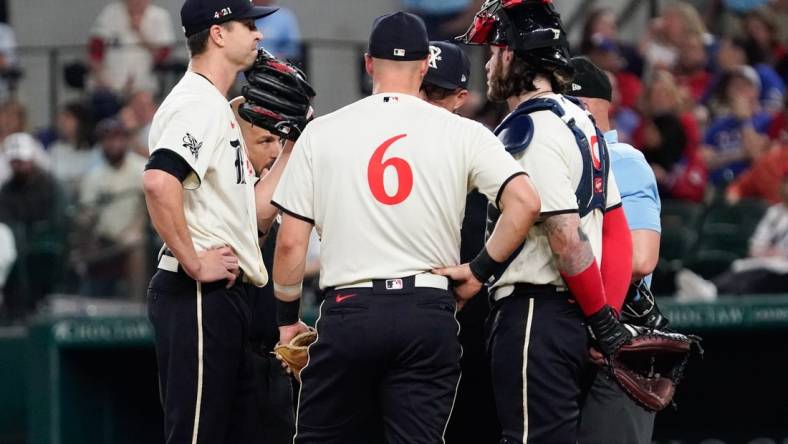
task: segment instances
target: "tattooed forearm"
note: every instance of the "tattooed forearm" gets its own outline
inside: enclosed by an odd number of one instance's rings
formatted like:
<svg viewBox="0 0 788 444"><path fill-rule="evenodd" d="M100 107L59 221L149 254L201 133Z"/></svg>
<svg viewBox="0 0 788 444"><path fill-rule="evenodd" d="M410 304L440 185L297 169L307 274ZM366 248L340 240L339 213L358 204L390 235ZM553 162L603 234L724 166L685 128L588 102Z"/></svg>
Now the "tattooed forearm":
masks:
<svg viewBox="0 0 788 444"><path fill-rule="evenodd" d="M594 260L593 252L588 238L580 226L580 219L578 214L562 214L548 217L543 223L547 234L549 243L556 261L556 265L560 272L567 275L575 275L585 270Z"/></svg>

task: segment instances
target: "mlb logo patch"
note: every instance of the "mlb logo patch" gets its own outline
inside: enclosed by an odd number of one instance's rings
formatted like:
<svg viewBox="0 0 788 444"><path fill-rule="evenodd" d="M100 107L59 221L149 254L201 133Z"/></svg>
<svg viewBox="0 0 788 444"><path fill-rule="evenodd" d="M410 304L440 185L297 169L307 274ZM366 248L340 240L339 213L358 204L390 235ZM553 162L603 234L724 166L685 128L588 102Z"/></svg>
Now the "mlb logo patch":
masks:
<svg viewBox="0 0 788 444"><path fill-rule="evenodd" d="M603 183L602 178L598 177L594 179L594 187L595 193L602 193L603 191Z"/></svg>
<svg viewBox="0 0 788 444"><path fill-rule="evenodd" d="M386 290L399 290L403 289L403 280L401 279L387 279L385 282L385 286Z"/></svg>
<svg viewBox="0 0 788 444"><path fill-rule="evenodd" d="M405 49L403 49L395 48L393 51L393 55L396 56L400 57L404 57L406 53Z"/></svg>

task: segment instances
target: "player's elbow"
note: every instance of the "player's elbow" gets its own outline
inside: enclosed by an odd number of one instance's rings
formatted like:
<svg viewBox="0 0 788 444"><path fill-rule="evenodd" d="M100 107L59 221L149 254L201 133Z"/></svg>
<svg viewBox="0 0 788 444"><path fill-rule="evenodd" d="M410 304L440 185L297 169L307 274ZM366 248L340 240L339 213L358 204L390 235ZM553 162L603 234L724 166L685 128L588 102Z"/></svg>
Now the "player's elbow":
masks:
<svg viewBox="0 0 788 444"><path fill-rule="evenodd" d="M171 190L173 180L178 181L174 177L167 173L160 170L146 170L143 174L142 187L147 200L161 200L161 198L167 195Z"/></svg>
<svg viewBox="0 0 788 444"><path fill-rule="evenodd" d="M634 250L633 253L632 276L633 280L639 280L652 273L656 267L658 260L658 255L652 254L649 252L645 252Z"/></svg>
<svg viewBox="0 0 788 444"><path fill-rule="evenodd" d="M538 217L541 209L541 202L538 193L533 185L526 175L521 175L511 180L504 190L501 201L501 209L503 213L510 212L510 214L516 214L515 220L521 222L526 231Z"/></svg>

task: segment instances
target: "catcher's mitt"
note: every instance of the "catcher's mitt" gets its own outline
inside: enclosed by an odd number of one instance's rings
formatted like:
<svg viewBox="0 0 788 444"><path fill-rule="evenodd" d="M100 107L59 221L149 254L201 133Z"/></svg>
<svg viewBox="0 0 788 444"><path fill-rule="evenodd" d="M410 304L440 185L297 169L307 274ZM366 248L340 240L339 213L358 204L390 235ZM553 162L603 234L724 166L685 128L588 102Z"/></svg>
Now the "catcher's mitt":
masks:
<svg viewBox="0 0 788 444"><path fill-rule="evenodd" d="M308 358L308 347L317 340L317 333L315 329L311 328L307 331L296 335L289 343L276 345L273 352L279 359L286 363L289 369L300 383L300 370L307 364Z"/></svg>
<svg viewBox="0 0 788 444"><path fill-rule="evenodd" d="M632 327L640 333L623 345L607 359L595 348L591 348L591 360L605 369L631 399L646 409L652 411L660 411L671 403L676 387L683 377L685 368L694 345L702 355L703 350L700 346L698 337L638 327Z"/></svg>
<svg viewBox="0 0 788 444"><path fill-rule="evenodd" d="M239 108L239 115L245 120L253 124L266 129L279 136L291 140L296 140L311 117L312 112L310 101L316 94L303 72L293 65L279 60L265 50L261 49L252 67L244 73L248 83L241 91L245 101Z"/></svg>

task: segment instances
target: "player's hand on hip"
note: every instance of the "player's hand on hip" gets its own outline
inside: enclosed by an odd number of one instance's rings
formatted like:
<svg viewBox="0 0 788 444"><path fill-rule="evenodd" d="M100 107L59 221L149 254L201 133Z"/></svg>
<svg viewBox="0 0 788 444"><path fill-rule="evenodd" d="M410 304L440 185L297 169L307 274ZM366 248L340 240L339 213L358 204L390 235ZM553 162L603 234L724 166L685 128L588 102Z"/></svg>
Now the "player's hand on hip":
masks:
<svg viewBox="0 0 788 444"><path fill-rule="evenodd" d="M477 294L481 290L482 284L473 274L470 269L469 264L467 263L461 265L432 270L433 273L447 277L452 281L452 288L458 305L458 309L462 309L465 303Z"/></svg>
<svg viewBox="0 0 788 444"><path fill-rule="evenodd" d="M279 326L279 344L287 344L297 335L309 330L308 326L302 321L300 320L293 324L283 326ZM286 362L278 355L276 356L280 361L281 366L286 369L288 373L291 372Z"/></svg>
<svg viewBox="0 0 788 444"><path fill-rule="evenodd" d="M214 282L224 279L228 280L227 288L230 288L234 283L240 271L237 258L230 247L226 246L218 248L204 251L198 253L200 264L200 268L193 278L200 282Z"/></svg>

